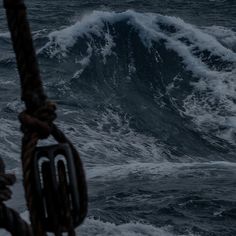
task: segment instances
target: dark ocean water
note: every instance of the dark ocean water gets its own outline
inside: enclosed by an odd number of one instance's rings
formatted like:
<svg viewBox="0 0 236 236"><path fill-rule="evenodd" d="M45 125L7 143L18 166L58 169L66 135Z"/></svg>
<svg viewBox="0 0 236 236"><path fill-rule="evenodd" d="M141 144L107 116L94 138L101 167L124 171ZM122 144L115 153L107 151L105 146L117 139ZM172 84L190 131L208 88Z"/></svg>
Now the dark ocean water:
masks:
<svg viewBox="0 0 236 236"><path fill-rule="evenodd" d="M85 164L89 188L90 201L88 218L79 230L79 235L122 236L236 236L236 61L236 1L232 0L173 0L153 1L149 0L99 1L27 0L29 15L45 88L50 98L58 104L58 124L72 140L77 147ZM16 114L23 109L20 99L19 80L12 48L6 25L4 12L1 8L0 13L0 137L1 157L5 160L8 170L16 172L18 181L14 188L14 198L8 203L24 215L27 215L21 182L20 143L21 136ZM7 235L1 231L0 236Z"/></svg>

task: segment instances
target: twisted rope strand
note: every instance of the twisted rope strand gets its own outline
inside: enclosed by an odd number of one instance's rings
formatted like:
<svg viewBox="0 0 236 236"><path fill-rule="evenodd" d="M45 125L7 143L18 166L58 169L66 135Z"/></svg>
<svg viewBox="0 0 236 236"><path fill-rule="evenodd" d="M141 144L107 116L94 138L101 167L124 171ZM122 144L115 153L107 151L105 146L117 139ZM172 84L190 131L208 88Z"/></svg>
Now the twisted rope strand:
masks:
<svg viewBox="0 0 236 236"><path fill-rule="evenodd" d="M16 179L14 175L5 173L5 167L2 159L0 157L0 228L3 228L9 232L14 236L32 236L32 231L30 226L23 220L21 218L17 212L12 209L8 208L3 202L4 202L10 199L12 193L9 187L15 183Z"/></svg>

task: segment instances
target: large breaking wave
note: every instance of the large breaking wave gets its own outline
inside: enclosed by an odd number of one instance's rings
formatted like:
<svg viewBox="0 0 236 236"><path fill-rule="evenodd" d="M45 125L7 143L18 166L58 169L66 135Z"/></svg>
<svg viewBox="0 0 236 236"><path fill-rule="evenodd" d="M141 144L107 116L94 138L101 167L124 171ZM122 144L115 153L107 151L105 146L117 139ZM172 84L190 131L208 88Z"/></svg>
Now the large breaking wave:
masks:
<svg viewBox="0 0 236 236"><path fill-rule="evenodd" d="M227 28L217 27L200 28L184 22L179 18L147 13L141 13L130 11L119 13L111 12L95 11L68 27L53 32L48 35L49 41L37 51L44 56L59 59L64 68L67 68L69 75L63 86L68 86L74 89L74 93L80 93L79 89L88 94L92 94L96 101L106 101L121 107L133 122L133 126L160 137L164 138L172 145L177 136L186 136L188 143L201 142L200 138L223 149L226 143L235 146L235 133L236 123L235 116L236 108L235 103L236 75L235 66L236 62L235 41L236 33ZM179 137L181 143L188 145Z"/></svg>

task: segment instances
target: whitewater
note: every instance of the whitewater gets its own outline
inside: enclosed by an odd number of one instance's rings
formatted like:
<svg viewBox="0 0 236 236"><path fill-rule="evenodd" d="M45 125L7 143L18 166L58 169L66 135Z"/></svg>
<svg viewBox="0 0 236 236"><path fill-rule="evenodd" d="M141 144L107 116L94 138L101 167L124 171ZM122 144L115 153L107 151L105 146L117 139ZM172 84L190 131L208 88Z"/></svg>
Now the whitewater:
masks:
<svg viewBox="0 0 236 236"><path fill-rule="evenodd" d="M181 1L166 1L162 3L150 1L133 1L111 2L88 1L81 3L74 1L67 3L61 0L57 3L33 0L29 5L28 11L32 26L33 36L45 89L50 99L56 102L58 107L58 115L57 124L71 139L79 151L85 166L89 192L89 209L88 218L78 230L78 235L152 236L236 236L236 164L235 160L236 144L236 53L235 3L231 1L190 1L185 4ZM13 199L9 201L8 205L18 210L24 218L28 219L22 184L22 175L20 159L20 126L16 115L25 108L20 101L20 88L15 59L6 25L2 23L0 27L0 130L1 156L5 161L8 171L16 174L17 182L13 189ZM196 16L194 10L199 9L206 14ZM6 232L0 231L0 236L6 236ZM4 23L3 10L0 19Z"/></svg>

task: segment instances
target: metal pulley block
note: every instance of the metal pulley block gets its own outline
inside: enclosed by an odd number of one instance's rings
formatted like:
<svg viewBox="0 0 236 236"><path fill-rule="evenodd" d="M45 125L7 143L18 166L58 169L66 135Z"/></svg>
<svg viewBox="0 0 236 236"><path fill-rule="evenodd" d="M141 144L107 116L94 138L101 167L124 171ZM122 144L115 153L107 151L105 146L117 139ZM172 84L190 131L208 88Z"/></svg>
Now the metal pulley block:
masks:
<svg viewBox="0 0 236 236"><path fill-rule="evenodd" d="M79 223L80 200L79 185L77 175L78 171L70 145L66 143L60 144L42 147L37 147L34 158L34 172L37 196L38 207L40 219L43 224L45 232L54 232L58 236L62 232L69 232L70 229L78 226L80 222Z"/></svg>

